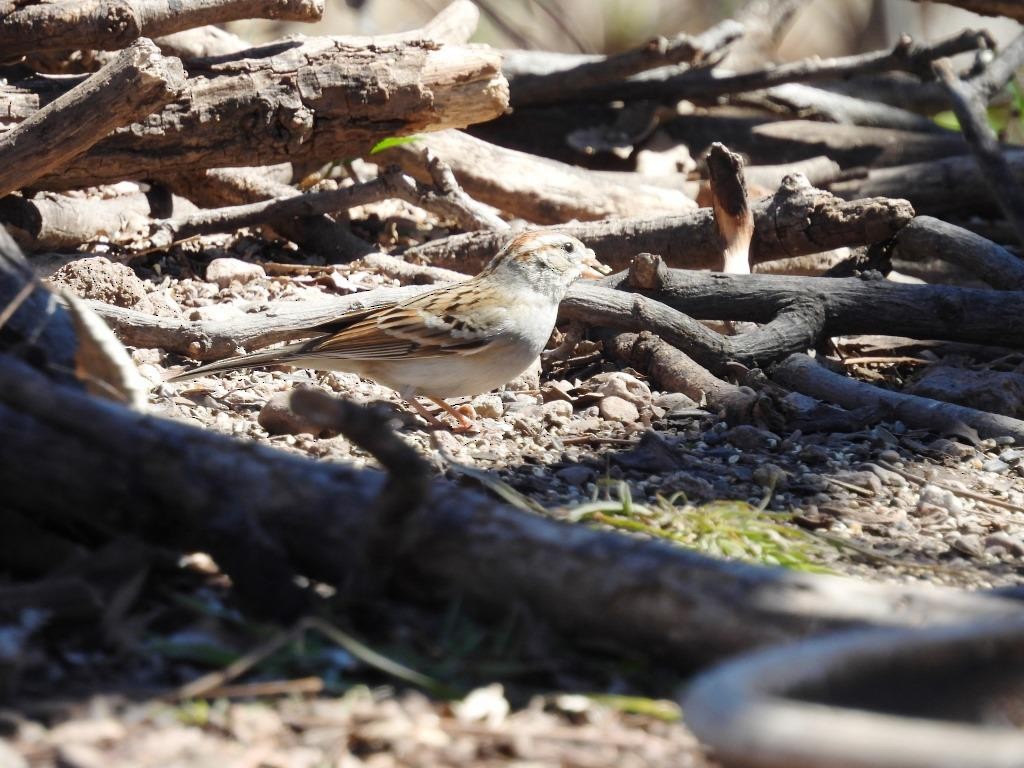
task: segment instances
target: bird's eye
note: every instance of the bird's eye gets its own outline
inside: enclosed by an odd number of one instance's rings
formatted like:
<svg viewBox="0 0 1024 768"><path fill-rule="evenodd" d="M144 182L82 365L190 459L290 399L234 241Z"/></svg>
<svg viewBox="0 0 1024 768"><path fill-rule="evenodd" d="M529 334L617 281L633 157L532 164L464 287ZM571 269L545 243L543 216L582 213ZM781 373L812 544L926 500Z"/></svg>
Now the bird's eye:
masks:
<svg viewBox="0 0 1024 768"><path fill-rule="evenodd" d="M575 249L574 247L574 243L570 242L566 242L562 244L562 249L568 253L573 253Z"/></svg>

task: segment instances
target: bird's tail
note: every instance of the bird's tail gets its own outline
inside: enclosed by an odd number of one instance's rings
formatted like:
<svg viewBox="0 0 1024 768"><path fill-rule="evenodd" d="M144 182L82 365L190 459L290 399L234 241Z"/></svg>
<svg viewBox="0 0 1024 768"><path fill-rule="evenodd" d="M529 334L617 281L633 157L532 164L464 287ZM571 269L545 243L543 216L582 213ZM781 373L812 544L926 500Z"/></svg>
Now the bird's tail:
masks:
<svg viewBox="0 0 1024 768"><path fill-rule="evenodd" d="M227 358L200 366L190 370L165 378L166 382L180 382L189 380L212 373L251 368L279 364L288 364L294 361L295 353L300 352L309 342L300 342L273 349Z"/></svg>

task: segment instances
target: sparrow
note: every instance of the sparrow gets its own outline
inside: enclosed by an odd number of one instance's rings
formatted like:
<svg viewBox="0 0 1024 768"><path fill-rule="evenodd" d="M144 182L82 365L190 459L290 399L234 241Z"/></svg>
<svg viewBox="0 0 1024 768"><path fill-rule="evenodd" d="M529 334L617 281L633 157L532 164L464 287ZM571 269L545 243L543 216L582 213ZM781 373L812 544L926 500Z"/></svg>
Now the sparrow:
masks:
<svg viewBox="0 0 1024 768"><path fill-rule="evenodd" d="M352 312L310 330L323 332L312 338L265 351L224 359L169 378L172 383L215 372L281 364L312 369L350 372L392 388L434 427L443 426L416 398L426 397L456 419L460 432L474 428L472 420L445 402L445 398L476 395L498 388L525 371L537 359L554 329L559 305L570 285L579 277L599 278L606 269L580 240L562 233L534 232L519 235L505 244L481 272L464 282L448 284L393 305Z"/></svg>

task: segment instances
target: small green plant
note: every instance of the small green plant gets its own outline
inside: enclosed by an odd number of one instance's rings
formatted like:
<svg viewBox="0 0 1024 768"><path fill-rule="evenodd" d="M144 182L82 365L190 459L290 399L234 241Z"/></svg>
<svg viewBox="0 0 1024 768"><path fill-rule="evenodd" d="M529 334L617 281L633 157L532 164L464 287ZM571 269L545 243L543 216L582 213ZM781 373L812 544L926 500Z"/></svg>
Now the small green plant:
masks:
<svg viewBox="0 0 1024 768"><path fill-rule="evenodd" d="M627 483L618 482L606 500L595 500L570 510L568 517L576 521L589 520L627 531L642 533L668 540L709 555L814 572L831 572L822 563L833 550L829 544L792 524L792 514L768 512L765 508L770 492L761 505L755 506L743 501L719 500L699 505L689 504L682 493L667 498L659 496L653 506L633 502Z"/></svg>
<svg viewBox="0 0 1024 768"><path fill-rule="evenodd" d="M420 135L410 135L412 136L390 137L386 138L378 142L370 151L370 156L394 147L412 143L421 139Z"/></svg>

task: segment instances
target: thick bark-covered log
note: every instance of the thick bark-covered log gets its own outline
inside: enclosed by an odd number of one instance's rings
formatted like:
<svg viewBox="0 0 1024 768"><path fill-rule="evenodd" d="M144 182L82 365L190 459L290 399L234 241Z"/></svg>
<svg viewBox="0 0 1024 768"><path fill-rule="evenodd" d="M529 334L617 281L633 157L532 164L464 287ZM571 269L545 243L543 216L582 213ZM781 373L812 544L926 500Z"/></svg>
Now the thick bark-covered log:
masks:
<svg viewBox="0 0 1024 768"><path fill-rule="evenodd" d="M435 480L419 508L404 520L393 562L394 588L420 596L462 596L472 604L490 606L523 605L571 636L625 643L628 647L673 654L678 665L700 663L745 649L851 625L901 625L1021 615L1017 602L921 586L875 584L719 561L670 545L558 522L510 508L472 490ZM48 519L84 517L119 530L134 531L164 547L211 551L235 582L267 588L262 607L283 596L279 580L290 570L342 587L361 565L373 506L385 482L380 473L302 458L157 417L147 417L73 390L56 387L35 371L9 358L0 358L0 476L8 508L32 512L46 509ZM267 568L259 558L261 552L274 554Z"/></svg>
<svg viewBox="0 0 1024 768"><path fill-rule="evenodd" d="M122 128L56 172L36 181L39 189L63 189L129 179L142 179L215 167L265 165L281 162L326 162L365 154L383 138L466 125L492 118L507 108L508 87L500 71L500 55L484 46L444 46L428 41L353 46L345 39L313 38L303 41L286 41L244 51L234 56L191 61L185 96L142 123Z"/></svg>
<svg viewBox="0 0 1024 768"><path fill-rule="evenodd" d="M260 18L307 22L317 21L323 16L324 0L179 0L87 0L83 2L45 2L25 5L5 15L0 23L0 52L9 57L43 50L86 49L118 50L127 46L140 37L155 37L205 25L241 19Z"/></svg>
<svg viewBox="0 0 1024 768"><path fill-rule="evenodd" d="M636 175L613 181L596 172L498 146L456 131L445 131L429 135L414 143L395 147L373 156L372 160L396 162L408 173L423 182L431 181L422 158L422 147L427 147L450 166L460 184L470 196L501 210L538 224L554 224L575 219L588 221L606 218L677 213L695 208L697 204L680 190L646 184Z"/></svg>
<svg viewBox="0 0 1024 768"><path fill-rule="evenodd" d="M185 87L185 73L180 60L163 56L150 40L143 38L134 43L103 68L8 132L0 134L0 196L29 184L48 173L62 174L74 158L94 145L115 128L139 121L179 97Z"/></svg>
<svg viewBox="0 0 1024 768"><path fill-rule="evenodd" d="M810 187L797 177L789 177L773 197L753 204L755 230L751 250L751 264L839 248L887 241L913 217L913 208L904 200L873 198L843 204L830 194ZM720 269L722 262L721 245L711 209L701 209L684 215L649 219L627 219L564 225L551 228L578 237L594 250L600 260L616 269L626 268L636 254L645 251L661 255L670 266L697 269ZM437 240L409 249L408 253L435 265L467 272L476 272L497 252L507 236L493 233L467 233Z"/></svg>

